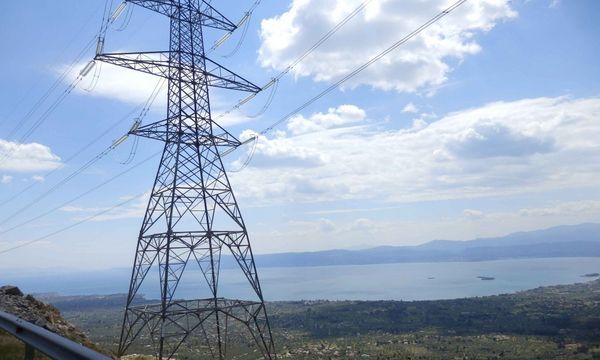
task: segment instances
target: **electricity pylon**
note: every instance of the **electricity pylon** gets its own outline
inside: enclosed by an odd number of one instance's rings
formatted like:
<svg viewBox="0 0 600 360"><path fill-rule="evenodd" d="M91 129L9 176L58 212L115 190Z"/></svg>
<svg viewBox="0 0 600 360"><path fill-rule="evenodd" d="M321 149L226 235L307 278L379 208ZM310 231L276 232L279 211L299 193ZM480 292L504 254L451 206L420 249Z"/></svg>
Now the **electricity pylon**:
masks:
<svg viewBox="0 0 600 360"><path fill-rule="evenodd" d="M135 135L164 141L164 149L138 239L118 353L123 355L138 336L149 336L155 346L159 359L172 358L185 341L201 344L196 350L204 352L204 356L221 359L226 357L231 334L236 331L250 335L266 359L275 359L275 351L262 293L247 232L219 153L240 145L240 141L212 120L209 97L209 86L255 93L262 89L206 57L204 52L203 29L207 27L228 31L234 31L236 26L204 0L128 0L128 2L168 16L170 20L170 49L160 52L97 54L96 60L163 77L168 79L168 118L131 130ZM221 254L224 248L233 256L251 287L254 300L227 299L220 297L218 285ZM192 265L200 268L207 297L193 300L181 300L175 297L178 285L186 269ZM135 303L136 296L150 269L159 267L161 303L140 306Z"/></svg>

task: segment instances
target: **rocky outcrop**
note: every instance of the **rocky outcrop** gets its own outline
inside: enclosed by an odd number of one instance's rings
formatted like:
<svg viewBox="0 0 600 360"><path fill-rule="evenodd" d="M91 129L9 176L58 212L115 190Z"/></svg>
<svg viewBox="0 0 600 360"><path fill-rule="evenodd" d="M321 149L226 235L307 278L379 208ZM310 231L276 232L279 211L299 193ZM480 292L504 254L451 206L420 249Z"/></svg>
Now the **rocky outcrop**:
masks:
<svg viewBox="0 0 600 360"><path fill-rule="evenodd" d="M0 287L0 310L14 315L22 319L77 342L92 349L99 350L96 345L89 340L86 335L62 317L58 309L53 306L40 301L29 295L24 295L18 287L9 285Z"/></svg>

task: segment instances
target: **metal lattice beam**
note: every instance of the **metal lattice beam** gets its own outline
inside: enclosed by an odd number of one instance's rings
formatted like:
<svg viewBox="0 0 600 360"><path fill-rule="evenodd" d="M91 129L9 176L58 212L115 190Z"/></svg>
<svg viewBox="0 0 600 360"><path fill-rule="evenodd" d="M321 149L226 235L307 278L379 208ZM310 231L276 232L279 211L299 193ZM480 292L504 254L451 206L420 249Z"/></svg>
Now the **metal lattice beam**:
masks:
<svg viewBox="0 0 600 360"><path fill-rule="evenodd" d="M169 80L192 83L201 79L206 79L209 86L227 89L257 93L261 88L206 57L202 55L202 59L206 62L206 68L201 69L193 68L193 64L185 63L174 63L169 60L172 56L171 52L167 51L160 52L138 52L120 53L100 54L95 57L96 60L134 70L154 75L160 76ZM179 71L179 75L185 75L180 78L173 78L172 68L174 67ZM184 54L190 56L192 54Z"/></svg>
<svg viewBox="0 0 600 360"><path fill-rule="evenodd" d="M184 2L169 0L125 0L128 2L151 10L179 21L184 21L198 23L204 26L227 31L233 31L238 27L229 20L204 0L198 1Z"/></svg>
<svg viewBox="0 0 600 360"><path fill-rule="evenodd" d="M152 340L159 359L175 357L185 342L202 342L198 350L206 350L202 356L223 359L232 351L233 345L245 336L255 343L265 359L275 359L275 351L262 292L246 228L221 159L221 152L239 146L238 140L212 120L209 97L209 86L257 93L261 88L204 56L203 26L230 31L236 28L232 23L203 0L153 1L131 1L130 2L168 16L170 20L170 49L162 52L99 54L97 60L168 79L168 109L166 119L138 127L132 134L163 141L164 148L139 234L118 353L123 354L143 334ZM222 297L219 287L219 272L222 253L229 253L236 261L240 272L247 281L251 299L227 299ZM198 289L210 294L210 298L183 300L177 295L180 284L190 269L197 269L203 287ZM136 307L135 300L149 273L157 273L160 280L160 303Z"/></svg>

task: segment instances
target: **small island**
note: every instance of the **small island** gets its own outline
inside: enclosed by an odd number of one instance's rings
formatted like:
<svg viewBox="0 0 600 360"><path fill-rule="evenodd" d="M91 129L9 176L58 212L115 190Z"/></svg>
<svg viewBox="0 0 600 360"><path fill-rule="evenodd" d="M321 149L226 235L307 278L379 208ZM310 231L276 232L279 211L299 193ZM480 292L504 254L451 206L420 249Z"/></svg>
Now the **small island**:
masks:
<svg viewBox="0 0 600 360"><path fill-rule="evenodd" d="M582 277L599 277L600 275L600 273L589 273L582 275Z"/></svg>
<svg viewBox="0 0 600 360"><path fill-rule="evenodd" d="M494 277L484 276L479 276L476 278L479 278L481 280L487 280L485 281L495 280L495 278Z"/></svg>

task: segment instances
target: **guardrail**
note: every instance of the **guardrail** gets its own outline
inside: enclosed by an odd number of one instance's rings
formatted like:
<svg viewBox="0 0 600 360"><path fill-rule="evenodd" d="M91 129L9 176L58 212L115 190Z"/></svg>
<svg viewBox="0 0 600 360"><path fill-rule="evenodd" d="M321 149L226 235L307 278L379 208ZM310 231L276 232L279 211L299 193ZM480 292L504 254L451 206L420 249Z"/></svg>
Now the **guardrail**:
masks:
<svg viewBox="0 0 600 360"><path fill-rule="evenodd" d="M26 344L26 349L25 360L33 360L34 348L53 359L66 360L110 360L111 358L90 349L84 346L17 317L6 312L0 311L0 329L4 330L11 334Z"/></svg>

